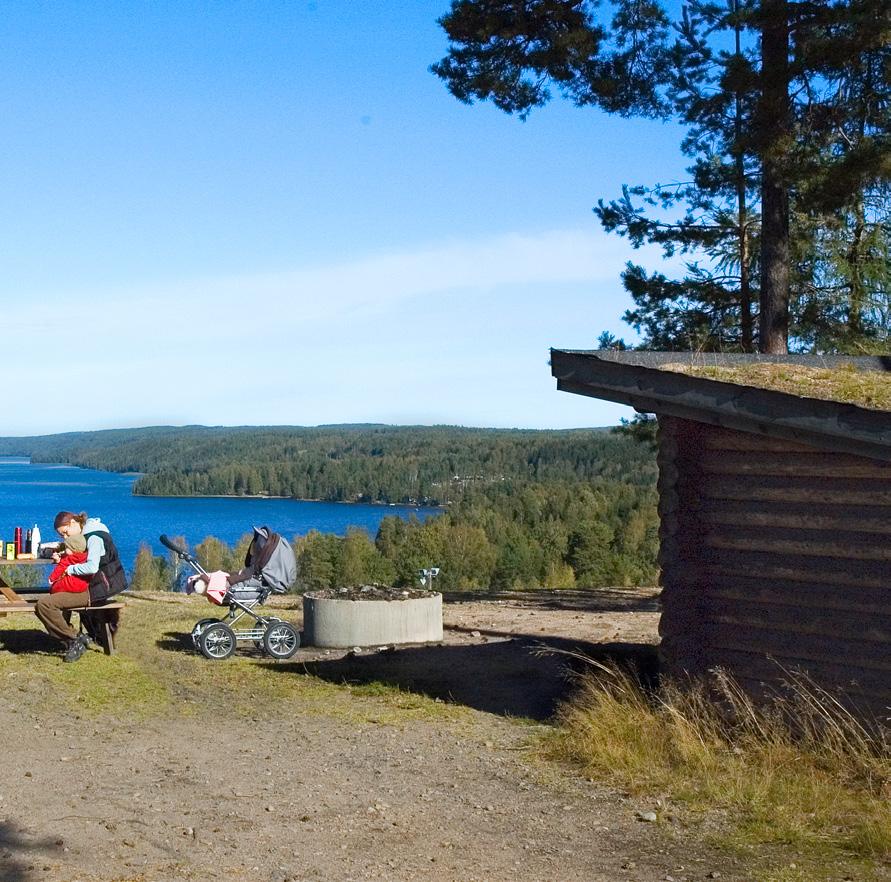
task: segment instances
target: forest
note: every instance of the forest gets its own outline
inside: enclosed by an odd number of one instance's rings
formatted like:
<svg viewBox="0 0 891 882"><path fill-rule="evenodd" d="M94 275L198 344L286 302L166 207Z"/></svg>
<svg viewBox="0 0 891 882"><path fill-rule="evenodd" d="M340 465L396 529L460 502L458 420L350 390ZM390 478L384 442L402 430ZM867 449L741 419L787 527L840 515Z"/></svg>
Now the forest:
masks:
<svg viewBox="0 0 891 882"><path fill-rule="evenodd" d="M376 538L356 527L343 536L314 531L291 538L298 564L297 591L368 584L416 586L422 569L439 567L436 588L445 591L498 591L537 588L565 589L650 584L655 583L658 524L653 486L606 481L513 484L470 491L444 513L427 521L390 516L382 520ZM146 544L136 557L131 586L138 590L166 590L178 582L174 560L154 554ZM246 535L234 548L210 535L192 549L206 569L232 571L241 568L250 538Z"/></svg>
<svg viewBox="0 0 891 882"><path fill-rule="evenodd" d="M655 473L650 452L607 430L534 431L448 427L409 427L368 425L315 427L158 427L0 439L0 455L30 456L33 462L56 462L109 471L142 473L132 492L144 495L264 495L335 501L442 505L461 499L468 489L504 482L537 483L613 480L651 483Z"/></svg>
<svg viewBox="0 0 891 882"><path fill-rule="evenodd" d="M437 586L443 590L503 590L539 587L563 588L652 583L656 577L657 526L654 451L647 438L603 429L551 431L376 426L278 427L248 428L165 427L0 439L0 455L24 455L36 462L62 462L82 467L142 473L133 492L154 495L271 495L339 501L410 502L442 507L442 515L424 521L385 517L375 537L357 529L342 537L314 532L292 538L299 563L299 590L354 584L414 585L422 568L440 567ZM173 563L145 548L138 553L132 584L141 589L168 589L174 581ZM232 548L209 536L194 549L209 569L237 570L245 556L245 542Z"/></svg>

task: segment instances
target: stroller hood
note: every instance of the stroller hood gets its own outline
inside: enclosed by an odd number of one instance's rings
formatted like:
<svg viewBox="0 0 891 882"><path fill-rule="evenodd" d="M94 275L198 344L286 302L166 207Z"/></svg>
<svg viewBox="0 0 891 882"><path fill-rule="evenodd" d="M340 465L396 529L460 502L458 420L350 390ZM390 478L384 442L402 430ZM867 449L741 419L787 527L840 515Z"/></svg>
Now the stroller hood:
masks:
<svg viewBox="0 0 891 882"><path fill-rule="evenodd" d="M293 550L288 542L267 527L254 528L254 538L248 550L245 561L246 566L252 570L255 577L259 579L275 593L285 593L296 579L296 562Z"/></svg>

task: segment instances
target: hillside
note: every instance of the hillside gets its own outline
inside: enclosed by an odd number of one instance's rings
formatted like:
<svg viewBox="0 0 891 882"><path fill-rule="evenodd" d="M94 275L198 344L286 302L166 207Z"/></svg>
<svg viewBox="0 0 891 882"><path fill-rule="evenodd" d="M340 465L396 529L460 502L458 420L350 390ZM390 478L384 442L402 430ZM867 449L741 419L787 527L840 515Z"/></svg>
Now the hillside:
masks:
<svg viewBox="0 0 891 882"><path fill-rule="evenodd" d="M134 493L148 495L269 495L338 501L411 502L431 504L449 503L470 487L483 488L500 482L538 483L604 480L651 486L655 477L654 457L648 449L602 429L554 431L511 430L450 427L401 427L376 425L308 427L153 427L0 439L0 455L29 455L34 462L58 462L110 471L144 473L134 486Z"/></svg>

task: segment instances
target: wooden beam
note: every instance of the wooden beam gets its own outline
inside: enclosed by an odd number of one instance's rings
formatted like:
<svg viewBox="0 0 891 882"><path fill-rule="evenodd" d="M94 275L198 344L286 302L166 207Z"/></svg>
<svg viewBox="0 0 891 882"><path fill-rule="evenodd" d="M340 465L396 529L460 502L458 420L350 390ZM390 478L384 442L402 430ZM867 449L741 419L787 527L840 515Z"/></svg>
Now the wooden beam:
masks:
<svg viewBox="0 0 891 882"><path fill-rule="evenodd" d="M4 583L5 584L0 585L0 592L6 600L8 602L18 604L26 602L13 589Z"/></svg>

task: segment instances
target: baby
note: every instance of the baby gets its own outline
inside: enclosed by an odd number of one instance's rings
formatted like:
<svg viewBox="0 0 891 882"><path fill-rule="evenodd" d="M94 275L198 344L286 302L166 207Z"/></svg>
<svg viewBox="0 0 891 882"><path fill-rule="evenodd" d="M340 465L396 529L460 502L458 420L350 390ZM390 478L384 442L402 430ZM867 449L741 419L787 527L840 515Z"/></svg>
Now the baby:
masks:
<svg viewBox="0 0 891 882"><path fill-rule="evenodd" d="M200 574L192 576L186 582L187 593L205 594L209 601L217 605L221 605L229 586L227 573L220 571L210 572L206 578Z"/></svg>
<svg viewBox="0 0 891 882"><path fill-rule="evenodd" d="M54 553L53 558L57 562L57 566L53 569L49 576L51 586L50 593L67 592L77 593L87 591L89 587L89 578L75 575L68 575L66 571L69 565L76 563L81 563L87 561L86 541L82 535L73 535L65 538L62 550L58 553Z"/></svg>

